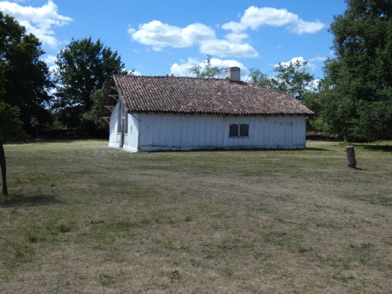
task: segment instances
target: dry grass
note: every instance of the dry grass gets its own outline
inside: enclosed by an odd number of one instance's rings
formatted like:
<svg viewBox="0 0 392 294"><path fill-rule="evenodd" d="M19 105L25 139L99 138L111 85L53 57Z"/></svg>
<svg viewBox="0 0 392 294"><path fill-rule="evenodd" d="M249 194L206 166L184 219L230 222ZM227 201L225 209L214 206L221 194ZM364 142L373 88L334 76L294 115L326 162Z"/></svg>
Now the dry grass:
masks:
<svg viewBox="0 0 392 294"><path fill-rule="evenodd" d="M356 147L358 170L346 168L345 144L326 142L310 142L306 151L169 152L132 154L107 148L104 141L75 141L10 145L6 145L11 199L2 199L0 205L0 293L390 293L392 286L392 154L387 142Z"/></svg>

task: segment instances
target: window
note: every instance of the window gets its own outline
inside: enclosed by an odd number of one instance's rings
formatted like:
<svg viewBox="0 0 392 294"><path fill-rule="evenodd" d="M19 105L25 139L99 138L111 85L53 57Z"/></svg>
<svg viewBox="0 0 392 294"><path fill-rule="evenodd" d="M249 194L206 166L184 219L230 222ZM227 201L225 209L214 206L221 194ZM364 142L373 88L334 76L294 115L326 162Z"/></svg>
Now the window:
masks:
<svg viewBox="0 0 392 294"><path fill-rule="evenodd" d="M248 137L249 135L249 124L231 124L230 126L229 133L229 137Z"/></svg>
<svg viewBox="0 0 392 294"><path fill-rule="evenodd" d="M240 124L240 136L243 137L248 137L249 135L249 125L247 124Z"/></svg>
<svg viewBox="0 0 392 294"><path fill-rule="evenodd" d="M238 131L239 127L239 125L237 124L231 124L230 126L229 137L238 137L239 133Z"/></svg>

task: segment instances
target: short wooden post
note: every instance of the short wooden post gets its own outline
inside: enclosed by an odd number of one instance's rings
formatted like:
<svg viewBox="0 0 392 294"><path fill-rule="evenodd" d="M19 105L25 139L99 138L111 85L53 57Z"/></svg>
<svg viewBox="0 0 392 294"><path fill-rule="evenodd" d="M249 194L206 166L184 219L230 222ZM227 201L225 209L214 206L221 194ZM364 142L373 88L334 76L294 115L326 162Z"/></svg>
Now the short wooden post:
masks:
<svg viewBox="0 0 392 294"><path fill-rule="evenodd" d="M347 163L349 167L354 168L356 167L356 163L355 154L354 146L347 146L346 149L347 159Z"/></svg>

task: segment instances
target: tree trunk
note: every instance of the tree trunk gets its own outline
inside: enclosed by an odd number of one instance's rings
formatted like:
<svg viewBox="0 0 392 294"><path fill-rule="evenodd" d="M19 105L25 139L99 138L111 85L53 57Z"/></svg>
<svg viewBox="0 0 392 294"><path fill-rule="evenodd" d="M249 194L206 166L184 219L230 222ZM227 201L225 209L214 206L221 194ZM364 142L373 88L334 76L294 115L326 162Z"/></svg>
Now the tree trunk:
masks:
<svg viewBox="0 0 392 294"><path fill-rule="evenodd" d="M5 156L3 143L0 142L0 164L2 176L2 193L3 195L8 196L8 192L6 178L6 161Z"/></svg>

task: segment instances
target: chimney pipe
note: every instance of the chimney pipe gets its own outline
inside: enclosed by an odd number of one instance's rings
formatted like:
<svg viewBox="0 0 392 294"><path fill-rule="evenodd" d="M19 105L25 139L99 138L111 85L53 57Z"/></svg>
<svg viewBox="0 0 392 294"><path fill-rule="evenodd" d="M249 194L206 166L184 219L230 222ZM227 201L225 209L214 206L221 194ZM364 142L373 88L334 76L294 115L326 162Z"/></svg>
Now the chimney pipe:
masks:
<svg viewBox="0 0 392 294"><path fill-rule="evenodd" d="M232 81L240 81L240 68L238 67L230 67L226 68L226 78L231 80Z"/></svg>

